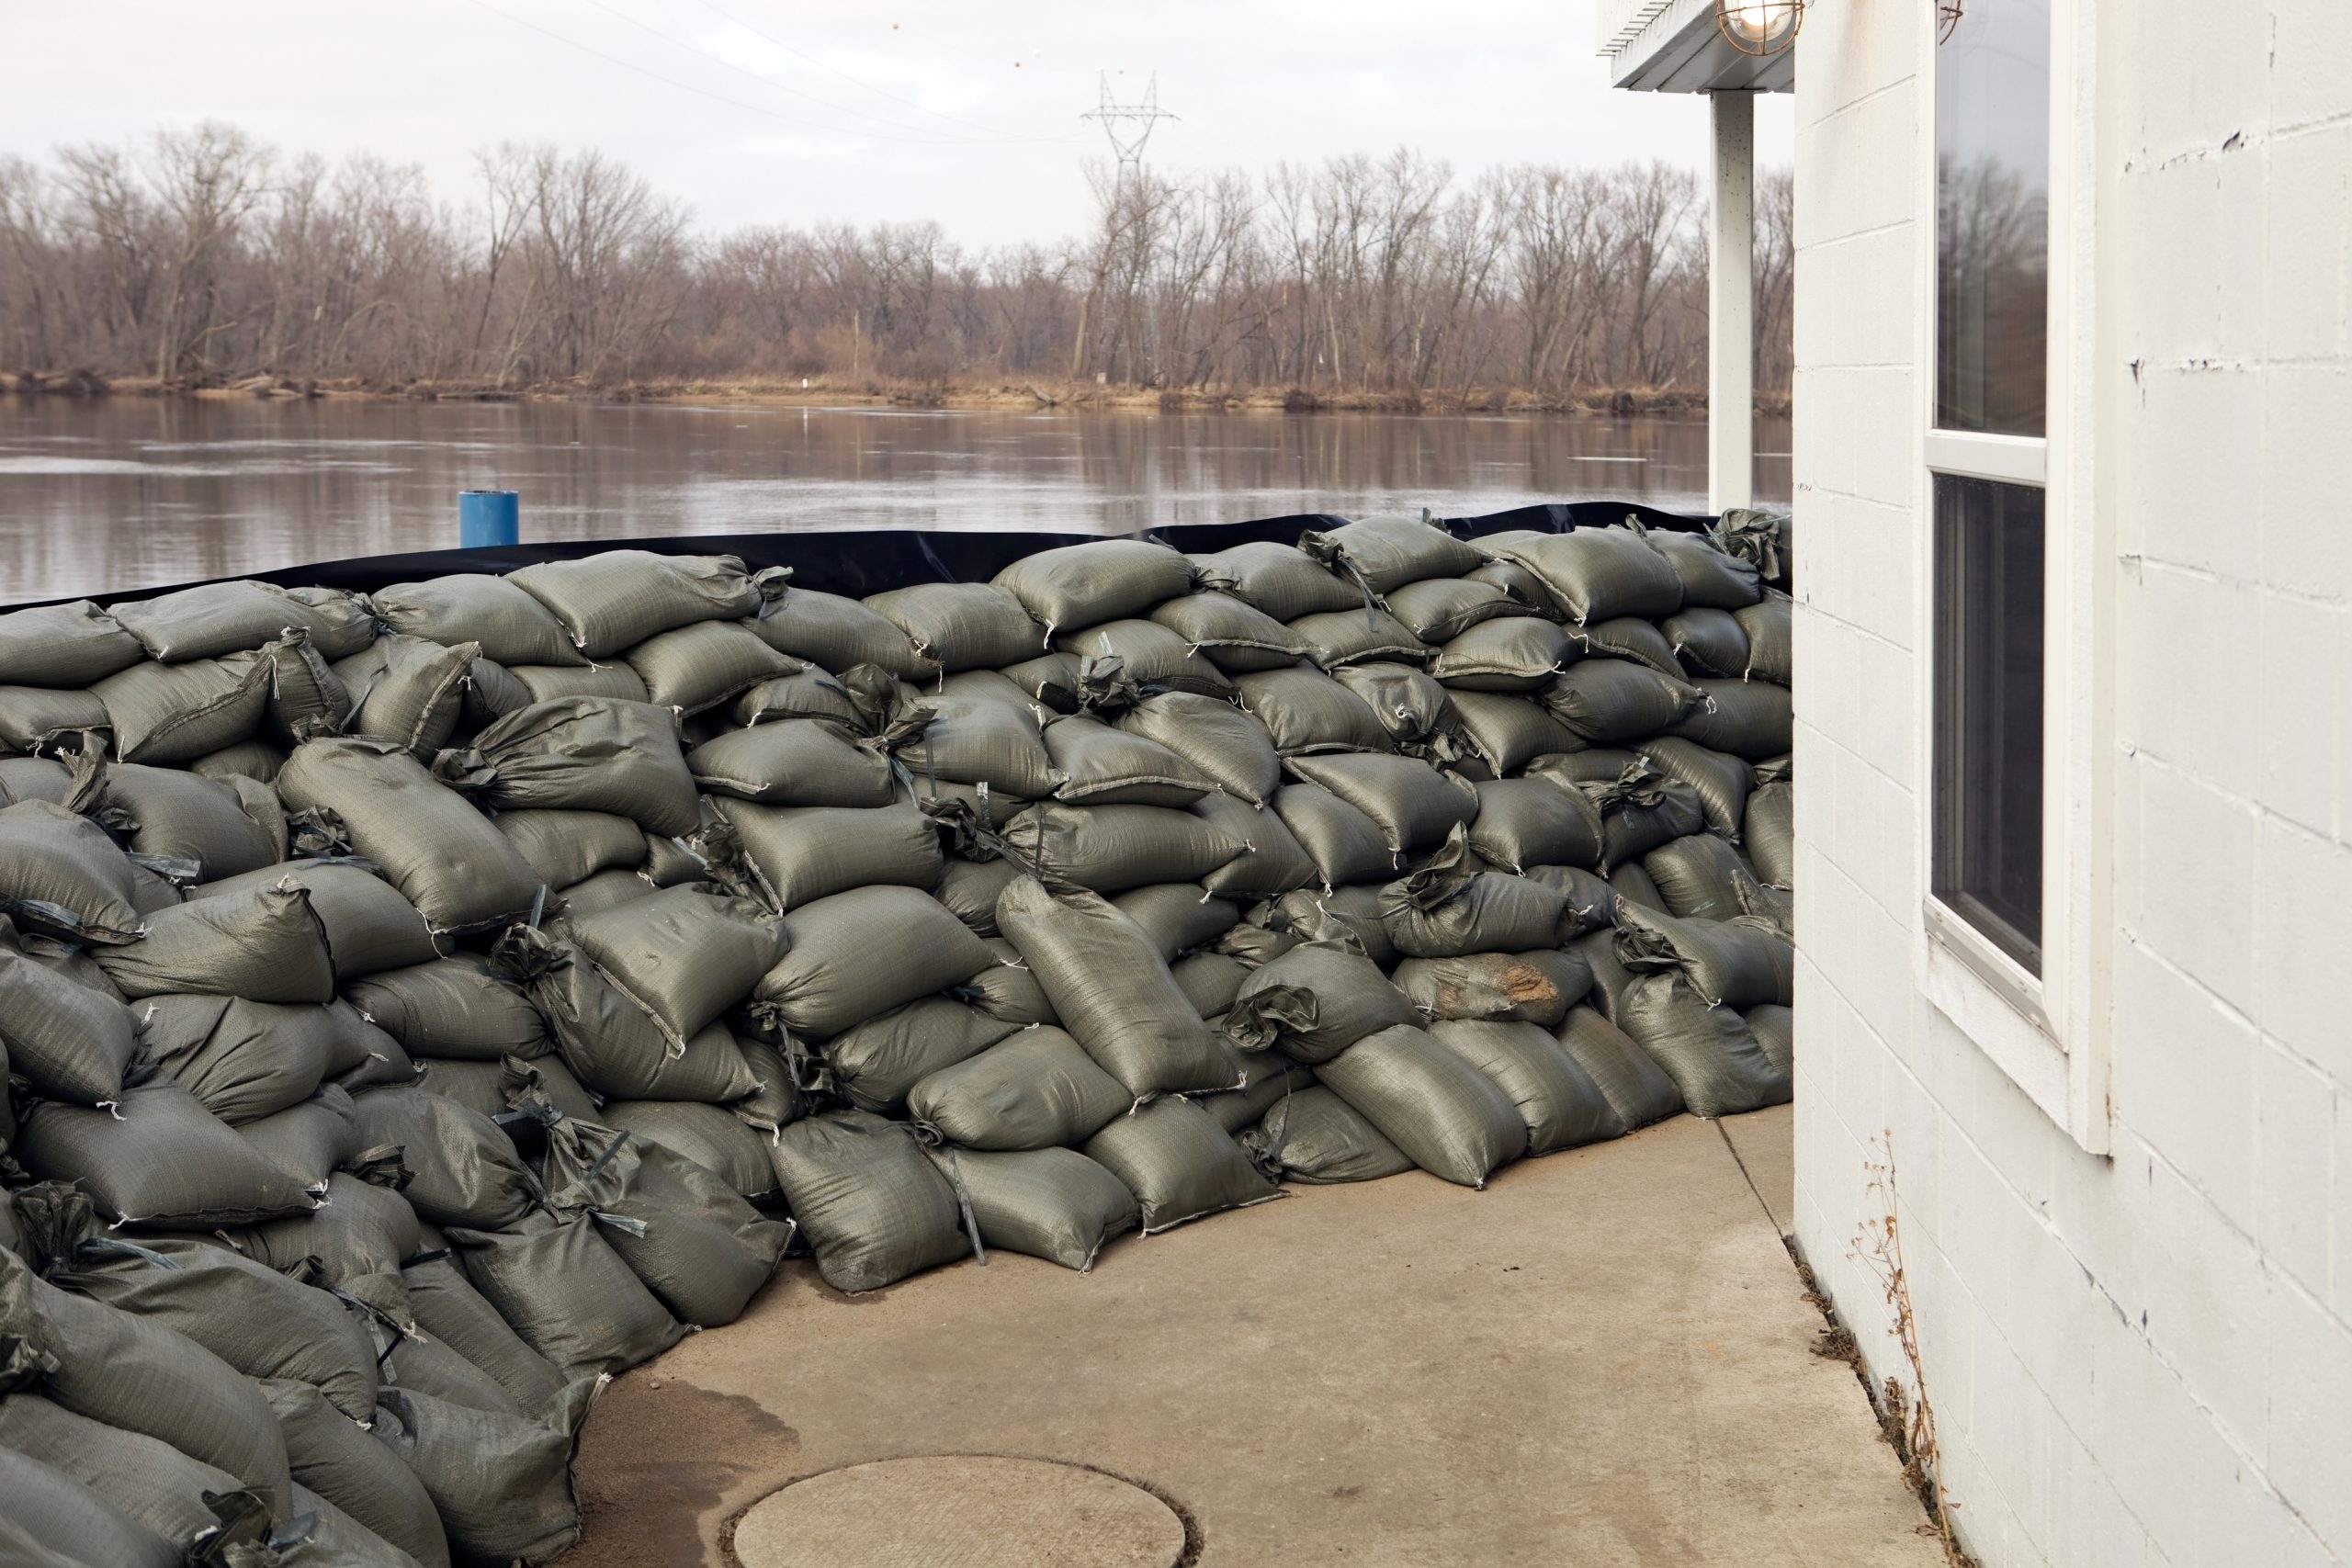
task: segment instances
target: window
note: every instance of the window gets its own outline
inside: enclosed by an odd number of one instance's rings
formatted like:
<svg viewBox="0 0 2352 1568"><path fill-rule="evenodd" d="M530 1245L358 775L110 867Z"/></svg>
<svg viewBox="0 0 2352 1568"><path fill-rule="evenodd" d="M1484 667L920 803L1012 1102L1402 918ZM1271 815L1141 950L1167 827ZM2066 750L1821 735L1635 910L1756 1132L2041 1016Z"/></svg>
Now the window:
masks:
<svg viewBox="0 0 2352 1568"><path fill-rule="evenodd" d="M2043 931L2046 424L2049 402L2051 27L2050 0L1972 0L1936 55L1934 400L1930 432L1932 641L1929 886L1933 897L2029 978L2041 976Z"/></svg>
<svg viewBox="0 0 2352 1568"><path fill-rule="evenodd" d="M2037 488L1940 475L1934 479L1934 570L1938 590L1934 655L1932 893L2029 973L2040 975L2042 895L2044 530L2043 492Z"/></svg>

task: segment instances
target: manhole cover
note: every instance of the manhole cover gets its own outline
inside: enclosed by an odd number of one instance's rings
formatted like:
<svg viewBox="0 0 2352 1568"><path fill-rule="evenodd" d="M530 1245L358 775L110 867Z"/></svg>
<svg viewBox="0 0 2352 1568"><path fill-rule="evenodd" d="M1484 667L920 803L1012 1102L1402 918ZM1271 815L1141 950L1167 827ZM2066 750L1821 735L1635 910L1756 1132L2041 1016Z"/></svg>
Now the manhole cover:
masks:
<svg viewBox="0 0 2352 1568"><path fill-rule="evenodd" d="M744 1568L1173 1568L1185 1550L1184 1525L1173 1510L1148 1492L1100 1472L1046 1461L983 1456L937 1456L875 1461L820 1474L786 1487L752 1506L738 1524L733 1549Z"/></svg>

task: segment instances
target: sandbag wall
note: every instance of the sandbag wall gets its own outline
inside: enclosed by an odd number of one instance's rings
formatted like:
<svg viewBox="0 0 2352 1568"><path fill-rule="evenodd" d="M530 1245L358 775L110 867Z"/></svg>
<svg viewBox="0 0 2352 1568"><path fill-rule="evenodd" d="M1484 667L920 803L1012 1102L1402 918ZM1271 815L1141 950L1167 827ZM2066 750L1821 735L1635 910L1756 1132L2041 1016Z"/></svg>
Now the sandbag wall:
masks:
<svg viewBox="0 0 2352 1568"><path fill-rule="evenodd" d="M1280 1197L1283 1182L1358 1180L1419 1168L1474 1188L1510 1160L1614 1136L1681 1110L1719 1116L1789 1097L1789 604L1773 526L1736 516L1708 536L1615 527L1460 538L1419 518L1386 518L1193 557L1139 539L1041 551L983 583L929 583L849 600L719 558L627 551L354 593L231 582L104 610L88 604L0 615L0 1028L12 1108L0 1104L0 1461L13 1528L59 1562L172 1562L194 1544L293 1563L544 1560L572 1539L571 1435L600 1379L743 1311L797 1229L831 1285L862 1291L995 1247L1088 1269L1113 1238Z"/></svg>

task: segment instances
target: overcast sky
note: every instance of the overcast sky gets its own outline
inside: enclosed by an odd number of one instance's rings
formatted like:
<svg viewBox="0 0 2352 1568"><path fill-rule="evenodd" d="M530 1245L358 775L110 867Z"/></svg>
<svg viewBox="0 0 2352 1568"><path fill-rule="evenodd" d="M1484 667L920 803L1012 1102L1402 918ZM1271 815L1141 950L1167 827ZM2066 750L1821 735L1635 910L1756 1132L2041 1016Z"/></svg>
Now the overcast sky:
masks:
<svg viewBox="0 0 2352 1568"><path fill-rule="evenodd" d="M0 151L40 156L59 143L125 138L164 124L222 118L281 146L334 154L362 148L423 165L446 197L467 197L470 149L509 139L599 146L690 203L700 226L934 218L969 243L1053 238L1080 228L1091 208L1080 161L1106 154L1102 132L1077 117L1098 99L1102 71L1120 99L1139 99L1156 72L1160 107L1182 117L1158 126L1148 157L1167 171L1270 164L1410 144L1467 174L1503 162L1601 164L1652 156L1702 166L1708 116L1698 97L1611 92L1594 46L1594 0L0 0ZM1786 164L1792 140L1789 98L1765 98L1758 113L1759 158Z"/></svg>

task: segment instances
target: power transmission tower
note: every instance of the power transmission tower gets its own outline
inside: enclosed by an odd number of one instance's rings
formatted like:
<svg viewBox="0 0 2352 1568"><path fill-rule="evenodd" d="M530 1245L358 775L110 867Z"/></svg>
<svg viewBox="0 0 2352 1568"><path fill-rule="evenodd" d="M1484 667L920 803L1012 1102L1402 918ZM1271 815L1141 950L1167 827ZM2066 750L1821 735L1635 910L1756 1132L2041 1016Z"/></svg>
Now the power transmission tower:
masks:
<svg viewBox="0 0 2352 1568"><path fill-rule="evenodd" d="M1100 123L1116 157L1119 181L1124 184L1132 173L1139 173L1144 152L1158 121L1181 118L1158 107L1156 72L1152 76L1140 104L1121 104L1114 101L1106 72L1101 74L1101 99L1098 107L1083 112L1080 117Z"/></svg>

